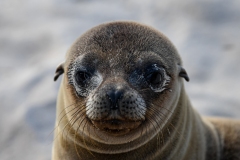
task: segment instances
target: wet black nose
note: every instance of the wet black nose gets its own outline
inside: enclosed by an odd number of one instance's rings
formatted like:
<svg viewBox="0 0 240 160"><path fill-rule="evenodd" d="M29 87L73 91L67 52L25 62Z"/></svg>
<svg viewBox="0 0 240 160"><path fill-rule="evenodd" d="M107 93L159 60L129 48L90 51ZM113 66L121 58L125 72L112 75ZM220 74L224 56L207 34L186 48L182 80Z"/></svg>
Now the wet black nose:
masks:
<svg viewBox="0 0 240 160"><path fill-rule="evenodd" d="M114 110L118 109L118 103L117 105L118 100L122 98L123 94L124 93L122 89L113 89L107 92L107 96L108 96L111 102L111 107L110 108Z"/></svg>

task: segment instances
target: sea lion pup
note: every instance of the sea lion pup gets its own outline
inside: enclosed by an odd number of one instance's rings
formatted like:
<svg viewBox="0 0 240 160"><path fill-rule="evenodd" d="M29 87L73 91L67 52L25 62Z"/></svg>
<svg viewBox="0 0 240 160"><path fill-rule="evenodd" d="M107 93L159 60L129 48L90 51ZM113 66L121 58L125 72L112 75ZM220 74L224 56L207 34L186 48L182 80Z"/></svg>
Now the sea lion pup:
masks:
<svg viewBox="0 0 240 160"><path fill-rule="evenodd" d="M74 160L78 159L85 160L92 159L103 160L121 160L125 159L136 160L168 159L173 160L195 160L240 159L240 122L231 120L201 118L197 112L193 109L184 88L183 79L190 81L187 73L183 67L180 57L172 43L162 34L156 30L147 26L133 22L113 22L100 25L91 29L84 34L75 42L67 53L65 62L57 68L54 80L57 80L60 75L64 74L57 101L57 112L56 125L53 149L53 160Z"/></svg>

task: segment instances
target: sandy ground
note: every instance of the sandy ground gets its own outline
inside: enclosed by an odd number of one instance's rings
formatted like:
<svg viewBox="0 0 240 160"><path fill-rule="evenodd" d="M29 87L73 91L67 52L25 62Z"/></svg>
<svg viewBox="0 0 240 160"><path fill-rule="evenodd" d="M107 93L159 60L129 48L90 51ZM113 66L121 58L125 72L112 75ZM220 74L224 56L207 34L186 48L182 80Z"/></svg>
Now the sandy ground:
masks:
<svg viewBox="0 0 240 160"><path fill-rule="evenodd" d="M153 0L138 0L118 1L104 0L100 1L94 0L44 0L40 1L34 0L0 0L0 7L0 103L0 160L46 160L50 159L53 136L51 132L54 127L56 98L60 81L54 84L53 79L56 66L64 60L65 53L74 40L85 31L98 24L105 22L117 20L133 20L153 26L170 38L177 48L183 59L185 68L189 74L191 81L185 85L193 104L200 114L240 118L240 35L240 1L234 0L225 1L221 0L198 0L194 1L188 0L165 0L161 1Z"/></svg>

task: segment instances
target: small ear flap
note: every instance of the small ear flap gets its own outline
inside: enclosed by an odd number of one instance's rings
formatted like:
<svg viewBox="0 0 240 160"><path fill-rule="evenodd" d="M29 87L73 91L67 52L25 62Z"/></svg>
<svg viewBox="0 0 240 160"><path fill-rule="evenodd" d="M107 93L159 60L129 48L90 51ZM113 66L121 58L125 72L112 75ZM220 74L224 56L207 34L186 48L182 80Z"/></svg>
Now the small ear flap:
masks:
<svg viewBox="0 0 240 160"><path fill-rule="evenodd" d="M64 73L64 63L61 63L57 68L55 72L54 81L56 81L60 75Z"/></svg>
<svg viewBox="0 0 240 160"><path fill-rule="evenodd" d="M179 65L180 69L179 76L184 78L188 83L190 79L189 78L187 73L185 69L180 66Z"/></svg>

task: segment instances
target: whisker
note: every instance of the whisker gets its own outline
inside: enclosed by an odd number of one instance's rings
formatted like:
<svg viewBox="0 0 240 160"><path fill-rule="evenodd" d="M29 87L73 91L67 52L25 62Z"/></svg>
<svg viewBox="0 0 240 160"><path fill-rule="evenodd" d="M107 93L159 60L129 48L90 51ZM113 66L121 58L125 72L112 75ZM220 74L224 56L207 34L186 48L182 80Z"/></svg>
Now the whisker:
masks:
<svg viewBox="0 0 240 160"><path fill-rule="evenodd" d="M84 120L84 118L81 122L80 120L80 124L77 129L76 131L75 129L74 138L74 147L78 157L80 159L81 156L80 155L77 148L76 143L76 139L75 141L77 133L81 125L81 124ZM80 151L81 151L81 150L80 149Z"/></svg>
<svg viewBox="0 0 240 160"><path fill-rule="evenodd" d="M64 125L63 130L62 134L63 136L64 129L65 129L68 124L69 126L70 122L75 118L73 116L67 124L65 124L65 127ZM55 137L53 141L58 137L60 133L58 133ZM56 128L55 126L55 130L58 126L59 128L60 120L58 124ZM67 112L66 114L63 116L66 116ZM77 110L75 113L78 112ZM78 107L74 108L75 109ZM68 111L68 113L69 113L69 112Z"/></svg>
<svg viewBox="0 0 240 160"><path fill-rule="evenodd" d="M171 134L168 127L167 128L167 129L169 136L171 144L172 144Z"/></svg>
<svg viewBox="0 0 240 160"><path fill-rule="evenodd" d="M58 126L57 124L51 132L50 132L48 136L50 136L56 129L56 127L57 129L61 120L66 114L62 117L61 118L59 121ZM74 103L64 108L59 114L59 117L65 109L75 104L76 104L78 103ZM75 108L76 108L76 107L75 106Z"/></svg>
<svg viewBox="0 0 240 160"><path fill-rule="evenodd" d="M80 109L77 112L75 112L76 114L74 115L74 117L69 121L70 122L69 124L70 124L70 126L71 126L68 130L67 132L66 139L68 137L68 135L70 129L75 124L77 120L78 122L79 118L77 118L78 115L80 117L86 113L84 112L84 108ZM75 118L74 122L71 124L71 121L72 119ZM82 112L82 113L81 112ZM81 114L80 113L81 113ZM79 115L80 114L80 115Z"/></svg>
<svg viewBox="0 0 240 160"><path fill-rule="evenodd" d="M184 136L181 134L173 124L174 123L170 122L169 123L173 129L177 132L177 134L185 140L186 140ZM164 115L164 114L160 112L160 114ZM177 122L180 123L182 122Z"/></svg>
<svg viewBox="0 0 240 160"><path fill-rule="evenodd" d="M158 120L153 119L154 122L157 124L157 126L162 126L159 124ZM160 127L161 134L162 134L162 129L164 128ZM161 117L157 117L157 118L160 118L161 121L163 121L163 119L161 119ZM162 138L164 142L164 138L163 138L163 135L162 135ZM154 110L151 108L152 110ZM155 130L157 130L156 128ZM159 134L159 133L158 133ZM159 135L158 136L159 136Z"/></svg>
<svg viewBox="0 0 240 160"><path fill-rule="evenodd" d="M81 110L85 109L84 108L80 109L80 107L81 106L77 106L74 108L79 108L78 110L74 112L71 116L72 118L67 122L63 128L62 133L62 138L63 140L63 135L64 131L68 124L69 126L69 123L71 127L71 123L78 113L82 111ZM56 139L59 135L60 133L54 138ZM67 112L65 115L68 114ZM82 104L81 108L83 106ZM59 124L60 124L60 123L59 122ZM69 127L69 129L70 129L70 128ZM68 129L68 131L69 131L69 130ZM67 137L66 136L66 138L67 138Z"/></svg>
<svg viewBox="0 0 240 160"><path fill-rule="evenodd" d="M74 113L74 117L73 115L72 117L64 127L62 131L62 138L63 140L63 135L65 131L66 127L66 126L70 125L65 136L67 140L69 132L73 125L77 122L78 118L77 117L78 113L80 113L80 109ZM71 122L74 121L73 123Z"/></svg>
<svg viewBox="0 0 240 160"><path fill-rule="evenodd" d="M95 157L88 147L85 140L85 137L83 135L83 141L86 148L89 153L94 157ZM83 127L83 134L84 132L85 126L87 123L87 119L86 122Z"/></svg>
<svg viewBox="0 0 240 160"><path fill-rule="evenodd" d="M154 120L154 121L152 121L150 118L149 120L150 122L153 126L155 130L156 133L157 131L157 129L155 125L154 124L154 123L152 122L154 122L158 124L157 125L159 124ZM157 133L157 148L159 148L159 133Z"/></svg>
<svg viewBox="0 0 240 160"><path fill-rule="evenodd" d="M160 130L163 142L163 145L165 143L164 140L164 138L162 130L163 128L160 129ZM155 111L159 111L154 108L148 108L151 110L155 112ZM162 122L163 120L161 117L162 116L160 116L158 117L156 118L159 118ZM167 116L161 112L158 113L160 113L165 117ZM153 120L156 121L154 122L158 124L158 121L157 120ZM169 119L169 118L165 121L168 123ZM169 132L170 133L169 129L167 128ZM180 135L180 134L178 131L179 135ZM168 111L169 111L169 110L168 109ZM170 122L169 121L169 123L170 123ZM172 124L172 126L173 126L173 125ZM169 134L169 136L170 136L170 135Z"/></svg>

